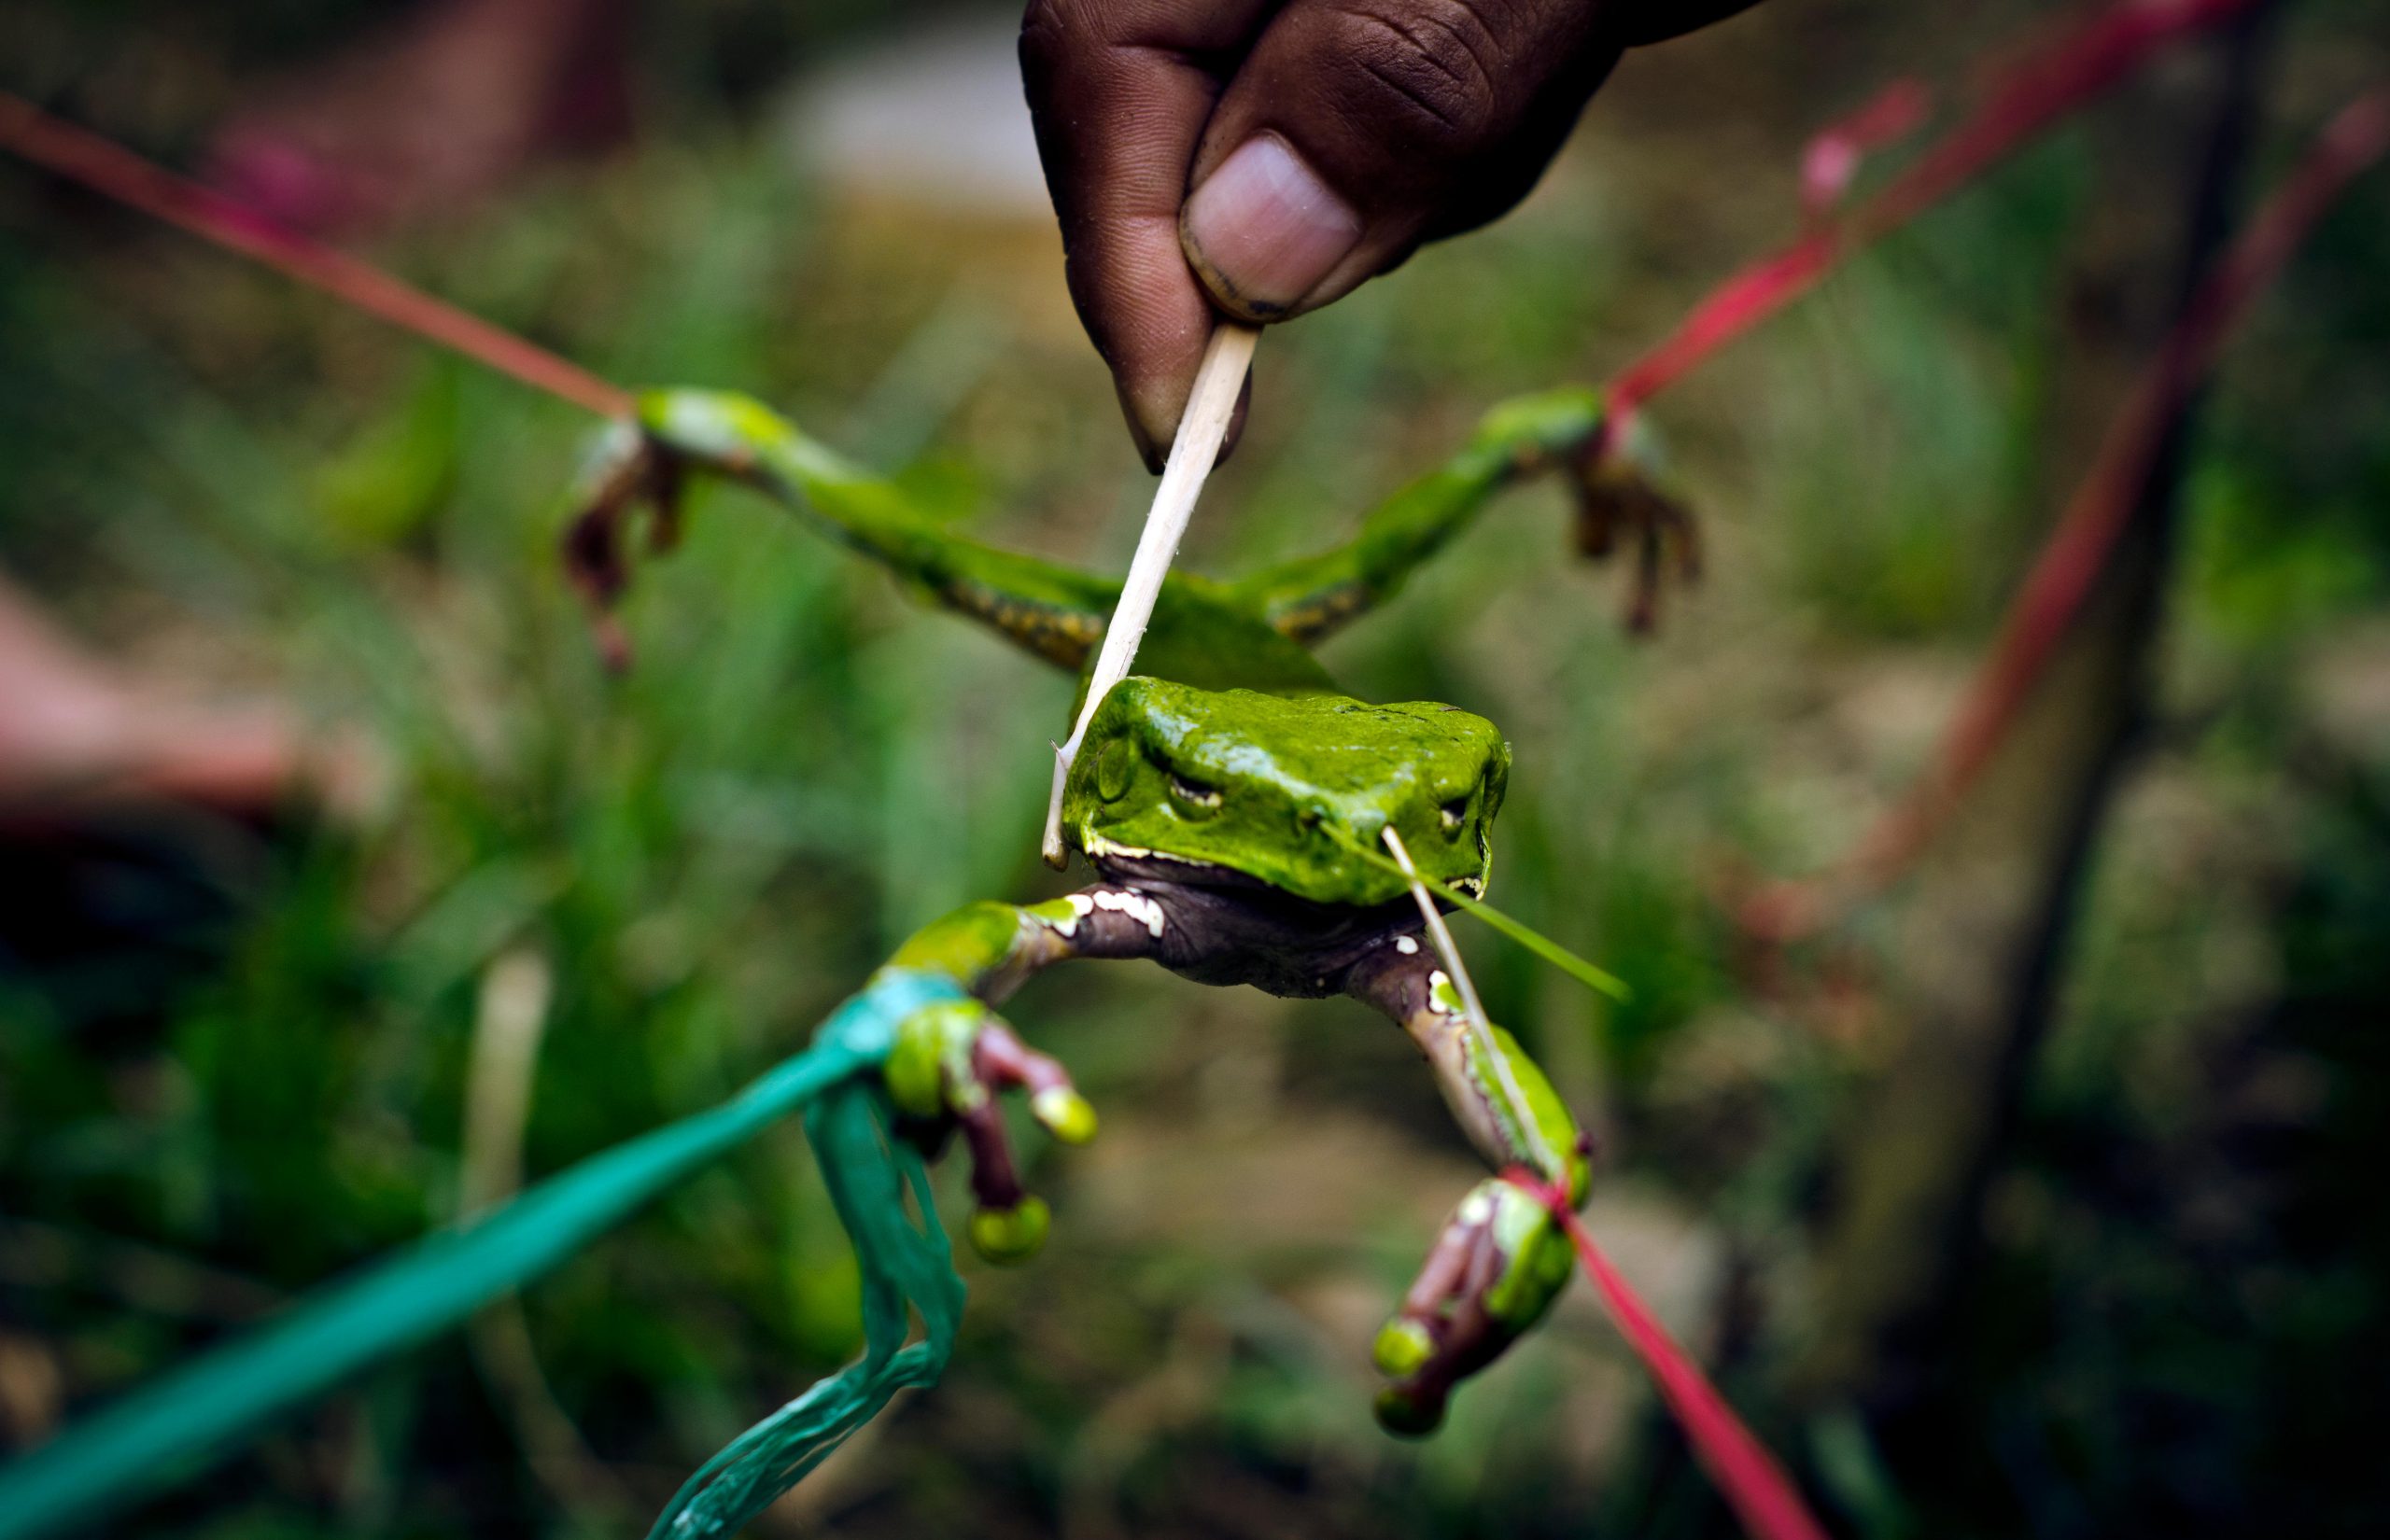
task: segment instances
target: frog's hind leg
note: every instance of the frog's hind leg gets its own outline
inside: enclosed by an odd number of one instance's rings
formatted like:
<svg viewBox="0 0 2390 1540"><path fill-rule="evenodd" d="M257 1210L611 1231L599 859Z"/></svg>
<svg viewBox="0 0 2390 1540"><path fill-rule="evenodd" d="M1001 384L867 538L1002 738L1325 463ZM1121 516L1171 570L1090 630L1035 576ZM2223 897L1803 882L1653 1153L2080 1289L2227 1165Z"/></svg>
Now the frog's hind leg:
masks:
<svg viewBox="0 0 2390 1540"><path fill-rule="evenodd" d="M975 619L1036 656L1065 670L1079 670L1098 638L1118 594L1118 582L957 537L915 508L897 487L840 456L758 402L738 395L674 389L643 396L638 420L611 427L583 481L583 510L567 534L567 559L579 585L603 613L626 582L625 529L637 511L652 510L654 533L666 544L677 531L677 504L685 472L695 469L745 483L781 504L824 535L881 564L925 601Z"/></svg>
<svg viewBox="0 0 2390 1540"><path fill-rule="evenodd" d="M1352 971L1346 990L1402 1024L1432 1065L1448 1106L1483 1155L1501 1173L1472 1187L1450 1216L1397 1312L1380 1333L1373 1352L1378 1366L1392 1380L1377 1400L1378 1420L1391 1432L1419 1435L1438 1426L1454 1386L1491 1363L1540 1318L1574 1269L1572 1251L1539 1189L1558 1189L1581 1204L1589 1182L1588 1144L1540 1071L1506 1031L1474 1029L1425 938L1413 934L1391 938Z"/></svg>
<svg viewBox="0 0 2390 1540"><path fill-rule="evenodd" d="M1516 399L1489 411L1467 446L1442 466L1401 488L1368 516L1353 539L1332 550L1265 568L1231 585L1237 597L1284 634L1308 647L1393 597L1406 581L1469 526L1502 490L1534 474L1555 470L1567 476L1579 501L1577 549L1594 559L1609 555L1622 533L1642 539L1628 622L1637 630L1649 625L1662 575L1669 564L1689 580L1697 568L1691 526L1680 503L1659 493L1651 470L1650 434L1641 428L1611 432L1598 392L1571 386Z"/></svg>

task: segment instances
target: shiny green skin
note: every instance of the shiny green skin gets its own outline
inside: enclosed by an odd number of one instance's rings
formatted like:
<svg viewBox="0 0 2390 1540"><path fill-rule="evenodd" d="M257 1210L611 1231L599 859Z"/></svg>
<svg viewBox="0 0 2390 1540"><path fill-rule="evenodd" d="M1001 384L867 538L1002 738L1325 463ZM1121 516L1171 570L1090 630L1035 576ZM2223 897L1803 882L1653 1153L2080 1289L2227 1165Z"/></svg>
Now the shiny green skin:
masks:
<svg viewBox="0 0 2390 1540"><path fill-rule="evenodd" d="M1157 678L1131 677L1113 688L1094 716L1066 784L1062 820L1068 840L1092 859L1116 853L1204 863L1244 874L1296 897L1322 904L1378 905L1404 896L1403 880L1358 853L1384 853L1383 830L1393 827L1428 881L1482 893L1491 869L1490 825L1502 802L1511 764L1509 748L1491 721L1438 702L1373 706L1340 695L1203 690Z"/></svg>

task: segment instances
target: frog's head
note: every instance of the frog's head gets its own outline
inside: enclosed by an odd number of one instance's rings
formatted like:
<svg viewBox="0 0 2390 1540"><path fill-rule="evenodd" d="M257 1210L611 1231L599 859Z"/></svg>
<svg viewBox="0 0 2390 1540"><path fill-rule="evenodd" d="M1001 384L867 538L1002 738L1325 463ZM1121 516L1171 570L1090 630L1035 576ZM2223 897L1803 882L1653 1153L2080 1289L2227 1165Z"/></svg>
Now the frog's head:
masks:
<svg viewBox="0 0 2390 1540"><path fill-rule="evenodd" d="M1160 864L1191 883L1252 880L1302 900L1324 904L1376 905L1404 894L1400 877L1356 853L1384 851L1383 830L1395 828L1425 878L1471 895L1483 893L1490 868L1489 828L1505 792L1511 754L1498 731L1486 720L1437 702L1371 705L1332 694L1274 695L1242 690L1218 692L1134 676L1113 687L1091 721L1066 783L1063 820L1067 839L1100 866L1126 861Z"/></svg>

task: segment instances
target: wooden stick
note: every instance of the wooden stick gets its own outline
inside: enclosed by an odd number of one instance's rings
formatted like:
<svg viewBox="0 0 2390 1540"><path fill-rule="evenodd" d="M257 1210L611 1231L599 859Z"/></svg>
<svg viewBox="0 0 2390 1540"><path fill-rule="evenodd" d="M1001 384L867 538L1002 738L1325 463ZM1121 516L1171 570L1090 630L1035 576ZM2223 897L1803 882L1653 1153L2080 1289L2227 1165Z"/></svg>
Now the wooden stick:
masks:
<svg viewBox="0 0 2390 1540"><path fill-rule="evenodd" d="M1510 1100L1511 1113L1518 1119L1520 1137L1540 1159L1539 1171L1544 1178L1567 1184L1566 1169L1556 1153L1550 1148L1529 1113L1527 1100L1493 1033L1492 1025L1452 934L1397 830L1390 823L1381 831L1382 838L1404 874L1431 941L1462 1003L1469 1029L1487 1069L1495 1075Z"/></svg>
<svg viewBox="0 0 2390 1540"><path fill-rule="evenodd" d="M1258 329L1223 320L1211 336L1118 604L1107 626L1081 708L1067 742L1056 746L1056 763L1043 841L1044 860L1058 871L1067 866L1068 853L1061 835L1061 807L1066 778L1092 716L1110 689L1129 674L1162 584L1223 441L1259 335Z"/></svg>

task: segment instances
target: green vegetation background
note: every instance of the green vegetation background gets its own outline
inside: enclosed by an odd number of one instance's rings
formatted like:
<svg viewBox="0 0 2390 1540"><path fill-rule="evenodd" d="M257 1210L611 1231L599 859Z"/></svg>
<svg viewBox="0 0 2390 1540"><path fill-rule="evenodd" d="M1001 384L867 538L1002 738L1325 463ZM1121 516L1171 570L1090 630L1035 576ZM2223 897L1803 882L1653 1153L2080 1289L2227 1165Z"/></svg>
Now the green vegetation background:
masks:
<svg viewBox="0 0 2390 1540"><path fill-rule="evenodd" d="M1846 1424L1784 1416L1768 1371L1799 1343L1804 1246L1838 1117L1900 1024L1869 1004L1877 917L1763 989L1719 915L1721 874L1825 861L1913 772L2162 312L2178 159L2153 136L2164 75L1863 261L1656 411L1710 523L1712 581L1644 645L1620 637L1618 578L1567 562L1557 494L1524 494L1329 660L1361 693L1458 701L1505 724L1519 767L1497 836L1498 898L1635 985L1612 1009L1481 931L1467 938L1485 991L1605 1138L1597 1230L1859 1533L2366 1532L2383 1521L2385 1217L2371 1175L2390 1161L2390 200L2379 176L2331 220L2233 352L2198 454L2159 720L2104 836L2058 1022L1989 1200L1990 1270L1947 1369L1980 1415L1976 1438L1933 1462L1887 1469ZM1033 837L1069 687L736 494L703 497L685 550L644 571L629 609L638 670L602 678L552 552L584 423L569 411L11 168L0 185L0 564L89 637L190 677L278 690L379 746L390 786L375 811L264 836L190 820L127 825L96 848L0 850L0 1429L17 1442L457 1210L463 1077L492 964L527 956L554 979L524 1156L534 1175L722 1095L790 1045L909 929L970 897L1048 892ZM1369 1425L1366 1340L1471 1168L1408 1045L1356 1008L1203 990L1151 969L1087 969L1038 982L1008 1015L1076 1071L1107 1121L1092 1151L1032 1160L1058 1211L1054 1244L1025 1271L978 1269L956 1368L768 1522L860 1535L1693 1534L1725 1521L1583 1297L1464 1397L1441 1438L1398 1446ZM790 170L767 91L784 69L911 23L876 11L711 5L652 18L640 147L377 251L400 273L621 380L746 388L900 477L961 525L1047 552L1124 559L1148 486L1062 301L1051 235L864 200ZM1947 78L2046 8L2009 3L1933 20L1884 0L1782 0L1744 23L1627 66L1545 189L1518 217L1269 339L1249 438L1210 493L1188 559L1209 570L1330 539L1503 396L1613 368L1735 262L1792 229L1794 147L1894 69ZM604 1474L527 1435L522 1379L452 1340L381 1371L133 1526L205 1537L633 1533L688 1467L855 1346L851 1269L794 1127L699 1180L524 1298L533 1360ZM161 6L28 4L0 23L0 76L151 147L189 149L248 75L330 38L337 11L259 4L210 23ZM2386 58L2378 11L2324 2L2295 7L2262 165Z"/></svg>

